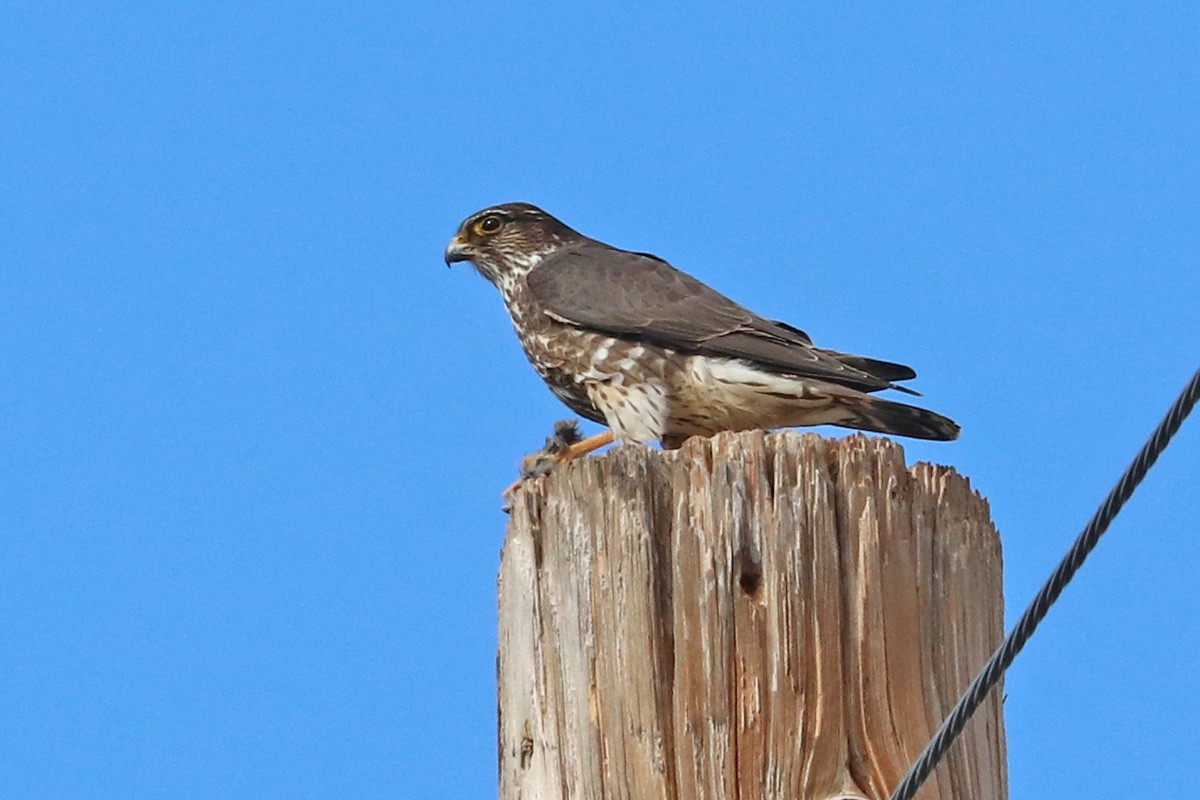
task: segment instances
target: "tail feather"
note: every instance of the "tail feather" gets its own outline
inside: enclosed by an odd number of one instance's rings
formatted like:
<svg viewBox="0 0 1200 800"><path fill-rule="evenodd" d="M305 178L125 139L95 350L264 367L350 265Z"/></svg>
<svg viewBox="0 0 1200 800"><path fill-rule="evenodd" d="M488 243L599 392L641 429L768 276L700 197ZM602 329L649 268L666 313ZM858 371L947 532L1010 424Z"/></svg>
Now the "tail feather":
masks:
<svg viewBox="0 0 1200 800"><path fill-rule="evenodd" d="M867 373L882 380L893 382L912 379L916 377L915 371L906 365L866 357L847 354L832 350L819 349L820 352L824 353L849 366Z"/></svg>
<svg viewBox="0 0 1200 800"><path fill-rule="evenodd" d="M951 419L926 409L869 396L863 395L839 398L838 407L848 413L845 417L833 424L843 427L929 440L947 441L957 439L961 427Z"/></svg>
<svg viewBox="0 0 1200 800"><path fill-rule="evenodd" d="M831 350L820 350L824 353L852 368L866 373L878 379L888 382L890 388L914 396L920 396L920 392L896 383L917 377L915 371L906 365L859 356L850 355ZM877 391L880 389L865 389L865 391Z"/></svg>

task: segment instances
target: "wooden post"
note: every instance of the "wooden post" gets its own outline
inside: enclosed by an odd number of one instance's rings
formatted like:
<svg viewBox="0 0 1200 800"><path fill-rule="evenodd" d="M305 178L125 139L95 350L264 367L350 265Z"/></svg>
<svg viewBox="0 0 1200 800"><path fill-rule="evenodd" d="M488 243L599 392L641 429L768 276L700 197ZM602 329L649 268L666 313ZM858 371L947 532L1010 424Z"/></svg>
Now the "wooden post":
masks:
<svg viewBox="0 0 1200 800"><path fill-rule="evenodd" d="M921 464L907 469L899 444L862 435L831 441L811 434L746 432L692 440L673 453L628 446L575 463L518 491L502 556L499 584L499 755L501 800L629 800L886 799L953 703L1003 636L1000 544L985 501L951 468ZM994 692L918 795L921 800L1003 800L1007 795L1004 733L999 692Z"/></svg>

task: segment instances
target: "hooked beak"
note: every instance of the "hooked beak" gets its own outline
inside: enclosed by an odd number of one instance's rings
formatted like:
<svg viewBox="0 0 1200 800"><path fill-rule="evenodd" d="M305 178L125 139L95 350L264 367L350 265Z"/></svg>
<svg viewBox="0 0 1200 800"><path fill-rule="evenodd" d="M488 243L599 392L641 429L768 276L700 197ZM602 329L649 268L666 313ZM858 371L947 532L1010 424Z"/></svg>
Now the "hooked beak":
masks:
<svg viewBox="0 0 1200 800"><path fill-rule="evenodd" d="M461 234L456 234L447 247L444 254L445 262L448 267L454 263L469 260L473 257L469 244L462 238Z"/></svg>

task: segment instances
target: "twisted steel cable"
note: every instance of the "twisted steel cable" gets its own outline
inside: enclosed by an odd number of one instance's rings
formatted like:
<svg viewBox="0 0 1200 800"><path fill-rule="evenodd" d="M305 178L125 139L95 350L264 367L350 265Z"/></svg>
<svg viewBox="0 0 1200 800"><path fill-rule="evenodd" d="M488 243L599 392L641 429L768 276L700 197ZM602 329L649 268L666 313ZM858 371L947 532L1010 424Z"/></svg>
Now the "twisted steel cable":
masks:
<svg viewBox="0 0 1200 800"><path fill-rule="evenodd" d="M1121 509L1161 454L1200 398L1200 370L1196 371L1188 384L1054 571L1012 630L959 699L936 733L892 794L889 800L911 800L917 791L957 738L966 723L1016 657Z"/></svg>

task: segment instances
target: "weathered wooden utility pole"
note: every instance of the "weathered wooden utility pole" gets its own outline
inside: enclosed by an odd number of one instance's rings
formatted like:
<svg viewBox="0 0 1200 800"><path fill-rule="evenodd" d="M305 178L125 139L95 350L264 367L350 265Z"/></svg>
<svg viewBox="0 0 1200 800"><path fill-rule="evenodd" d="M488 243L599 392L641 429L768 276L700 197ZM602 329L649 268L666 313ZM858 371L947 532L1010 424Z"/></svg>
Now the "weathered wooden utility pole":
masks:
<svg viewBox="0 0 1200 800"><path fill-rule="evenodd" d="M692 440L673 453L626 447L573 464L517 492L500 571L499 730L500 800L607 800L885 799L1002 636L1001 549L984 500L949 468L919 464L908 470L898 444L859 435L832 441L810 434L749 432ZM1008 795L1001 703L994 692L918 795L923 800L1002 800Z"/></svg>

